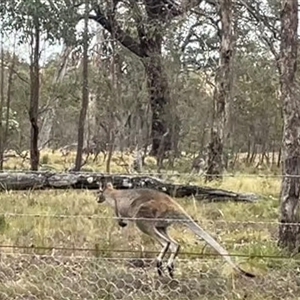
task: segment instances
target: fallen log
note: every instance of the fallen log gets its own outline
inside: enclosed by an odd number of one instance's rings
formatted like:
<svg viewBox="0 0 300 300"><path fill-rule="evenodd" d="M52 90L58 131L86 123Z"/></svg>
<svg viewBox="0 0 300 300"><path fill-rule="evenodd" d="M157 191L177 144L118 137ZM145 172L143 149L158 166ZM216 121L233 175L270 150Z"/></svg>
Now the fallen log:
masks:
<svg viewBox="0 0 300 300"><path fill-rule="evenodd" d="M111 174L83 172L58 173L50 171L28 172L4 172L0 173L0 190L4 190L51 189L66 189L70 188L75 189L88 189L93 190L98 189L100 181L103 185L106 181L111 181L116 189L145 188L149 188L162 191L174 197L179 198L193 196L198 200L217 201L226 201L231 200L239 202L254 202L258 200L258 196L254 194L243 194L225 190L193 185L186 185L167 183L156 177L136 175L127 175Z"/></svg>

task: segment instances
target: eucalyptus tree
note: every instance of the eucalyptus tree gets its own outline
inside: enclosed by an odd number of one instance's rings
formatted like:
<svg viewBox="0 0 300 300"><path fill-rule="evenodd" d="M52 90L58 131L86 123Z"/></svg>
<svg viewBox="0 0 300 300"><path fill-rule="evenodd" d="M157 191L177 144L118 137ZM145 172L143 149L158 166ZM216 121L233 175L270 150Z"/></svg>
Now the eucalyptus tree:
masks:
<svg viewBox="0 0 300 300"><path fill-rule="evenodd" d="M75 25L77 21L71 11L65 9L71 4L68 0L64 1L57 1L25 0L16 1L12 0L1 1L1 13L3 17L3 30L7 32L18 31L18 43L25 45L26 43L30 45L30 94L27 108L31 127L30 150L31 170L38 170L39 164L39 149L38 145L39 137L39 114L40 92L40 68L41 46L41 39L46 40L49 44L61 39L68 43L74 42L75 38Z"/></svg>
<svg viewBox="0 0 300 300"><path fill-rule="evenodd" d="M182 15L201 2L200 0L192 1L183 1L179 5L173 1L134 1L136 0L124 1L118 0L105 2L95 1L92 6L93 10L90 15L90 19L93 19L109 32L125 47L137 56L142 62L146 72L149 97L152 111L151 138L152 154L161 160L167 151L175 148L174 142L179 130L178 125L179 121L177 115L172 115L168 112L173 112L172 107L172 102L168 80L162 62L162 50L164 35L166 31L175 18Z"/></svg>
<svg viewBox="0 0 300 300"><path fill-rule="evenodd" d="M279 229L279 244L294 253L299 252L300 232L300 207L299 203L300 191L300 118L300 111L299 88L296 83L296 76L298 49L298 37L297 33L298 25L298 0L281 0L281 34L280 57L279 63L280 69L280 83L281 99L283 107L284 128L283 133L283 178L280 198L281 202L280 219L281 223Z"/></svg>

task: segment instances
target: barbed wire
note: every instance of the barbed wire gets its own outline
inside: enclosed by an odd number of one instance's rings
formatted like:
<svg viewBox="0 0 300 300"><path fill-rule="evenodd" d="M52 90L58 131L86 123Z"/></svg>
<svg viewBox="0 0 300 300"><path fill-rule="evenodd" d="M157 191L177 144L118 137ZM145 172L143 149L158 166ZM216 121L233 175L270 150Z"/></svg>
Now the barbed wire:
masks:
<svg viewBox="0 0 300 300"><path fill-rule="evenodd" d="M0 212L0 216L9 217L19 217L42 218L71 219L84 218L88 219L111 220L116 220L139 221L155 221L178 222L200 222L196 219L190 220L185 220L178 218L154 218L132 217L105 216L101 216L93 214L78 214L74 215L62 214L55 214L25 213L3 212ZM247 221L233 220L224 220L206 219L205 217L205 222L218 223L234 224L253 225L283 225L296 226L300 226L300 223L293 222L289 223L288 222L270 221L246 220Z"/></svg>

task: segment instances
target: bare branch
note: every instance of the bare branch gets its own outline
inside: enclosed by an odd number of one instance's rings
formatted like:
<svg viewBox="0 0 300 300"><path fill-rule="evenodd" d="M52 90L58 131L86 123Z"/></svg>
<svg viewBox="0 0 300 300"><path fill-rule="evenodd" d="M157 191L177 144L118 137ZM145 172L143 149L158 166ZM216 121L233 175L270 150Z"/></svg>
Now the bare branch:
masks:
<svg viewBox="0 0 300 300"><path fill-rule="evenodd" d="M140 58L144 58L148 56L142 49L140 44L133 38L121 29L121 27L116 24L112 25L110 21L108 19L102 12L99 5L98 5L94 7L95 14L97 15L89 15L89 19L93 20L100 24L106 30L111 33L114 32L115 37L122 45L135 54Z"/></svg>
<svg viewBox="0 0 300 300"><path fill-rule="evenodd" d="M202 0L192 0L190 1L183 1L183 2L177 10L172 11L172 16L176 16L183 15L183 14L188 12L189 11L193 8L199 6L201 4Z"/></svg>
<svg viewBox="0 0 300 300"><path fill-rule="evenodd" d="M133 14L133 18L135 19L138 35L141 42L145 39L146 35L142 17L143 15L138 5L136 0L129 0L129 5L131 9L135 12L137 13Z"/></svg>
<svg viewBox="0 0 300 300"><path fill-rule="evenodd" d="M191 41L192 43L192 39L191 39L194 35L194 28L195 28L202 25L202 23L201 22L197 22L197 23L192 25L190 28L188 33L182 44L181 49L182 52L184 52L187 46ZM196 39L195 41L197 41Z"/></svg>
<svg viewBox="0 0 300 300"><path fill-rule="evenodd" d="M279 69L278 61L279 59L279 54L276 50L274 46L274 41L280 39L279 35L280 33L278 28L276 28L275 23L275 22L280 20L279 19L275 17L267 16L261 12L261 10L258 3L257 7L256 9L251 1L251 4L250 4L243 0L239 0L240 2L240 6L242 6L246 8L249 14L253 19L257 21L258 24L263 24L269 31L272 35L272 38L269 38L264 32L262 35L261 40L265 42L274 56L278 69Z"/></svg>
<svg viewBox="0 0 300 300"><path fill-rule="evenodd" d="M11 72L15 74L20 80L27 84L29 84L29 81L20 74L14 69L12 69ZM10 67L5 61L4 63L4 67L6 68L10 68Z"/></svg>

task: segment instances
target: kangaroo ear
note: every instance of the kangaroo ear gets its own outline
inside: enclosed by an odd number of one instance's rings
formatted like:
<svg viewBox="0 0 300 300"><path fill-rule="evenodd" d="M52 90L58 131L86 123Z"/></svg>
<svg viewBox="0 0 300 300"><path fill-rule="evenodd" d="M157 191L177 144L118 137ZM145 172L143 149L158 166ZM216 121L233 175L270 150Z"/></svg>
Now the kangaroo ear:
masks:
<svg viewBox="0 0 300 300"><path fill-rule="evenodd" d="M113 189L113 184L111 182L107 182L106 187L108 189Z"/></svg>

